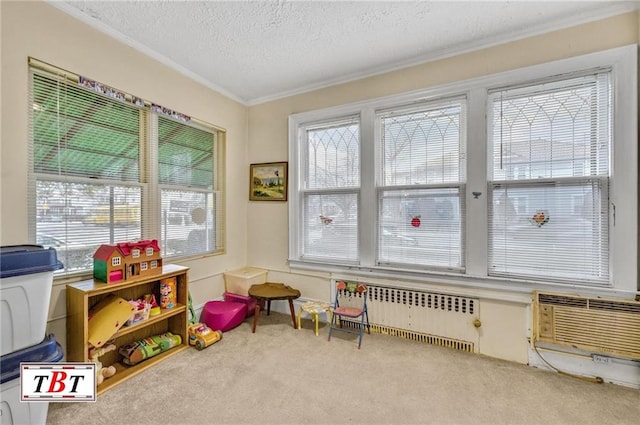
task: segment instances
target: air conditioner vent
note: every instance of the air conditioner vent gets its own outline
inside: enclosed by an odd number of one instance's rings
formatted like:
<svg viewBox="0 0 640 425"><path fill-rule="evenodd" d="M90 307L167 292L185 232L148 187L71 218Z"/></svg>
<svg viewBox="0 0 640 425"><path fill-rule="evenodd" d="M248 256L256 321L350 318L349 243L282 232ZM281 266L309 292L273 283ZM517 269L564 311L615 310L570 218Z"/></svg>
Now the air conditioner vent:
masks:
<svg viewBox="0 0 640 425"><path fill-rule="evenodd" d="M597 309L609 311L625 312L640 315L640 305L636 302L633 303L629 302L612 301L596 299L590 299L589 302L589 307L593 309ZM637 331L640 332L640 329Z"/></svg>
<svg viewBox="0 0 640 425"><path fill-rule="evenodd" d="M585 298L579 298L567 296L547 294L538 293L538 298L540 303L559 306L564 306L580 308L586 308L588 304L588 300Z"/></svg>
<svg viewBox="0 0 640 425"><path fill-rule="evenodd" d="M535 293L534 298L534 330L533 341L578 349L594 353L598 353L640 360L640 302L631 300L611 300L559 294Z"/></svg>

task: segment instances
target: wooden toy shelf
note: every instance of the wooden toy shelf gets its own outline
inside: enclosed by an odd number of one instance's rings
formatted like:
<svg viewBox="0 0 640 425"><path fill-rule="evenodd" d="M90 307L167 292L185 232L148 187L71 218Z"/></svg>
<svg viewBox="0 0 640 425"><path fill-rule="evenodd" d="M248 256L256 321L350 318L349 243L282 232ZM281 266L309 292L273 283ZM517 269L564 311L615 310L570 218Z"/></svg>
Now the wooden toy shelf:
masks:
<svg viewBox="0 0 640 425"><path fill-rule="evenodd" d="M67 361L76 362L89 362L88 321L89 310L101 300L111 294L127 299L137 299L146 294L159 294L160 280L172 277L176 278L176 305L169 309L162 309L160 314L129 326L122 327L108 342L116 345L117 349L107 353L100 357L103 367L114 366L117 374L104 380L97 390L99 394L148 368L153 365L189 347L188 342L187 327L189 318L188 303L188 267L168 264L164 266L160 274L126 282L109 284L92 279L68 285L66 289L67 311ZM117 350L122 346L137 340L167 332L181 336L182 344L132 366L123 364Z"/></svg>

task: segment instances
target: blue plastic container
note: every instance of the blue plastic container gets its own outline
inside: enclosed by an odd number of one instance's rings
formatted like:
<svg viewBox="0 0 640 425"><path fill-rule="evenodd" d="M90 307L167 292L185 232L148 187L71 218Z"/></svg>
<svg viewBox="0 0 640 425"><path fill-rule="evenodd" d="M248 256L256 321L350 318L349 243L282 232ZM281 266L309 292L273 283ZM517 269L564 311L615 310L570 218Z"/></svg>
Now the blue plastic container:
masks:
<svg viewBox="0 0 640 425"><path fill-rule="evenodd" d="M0 357L0 384L19 378L20 372L20 362L33 362L42 363L59 362L63 357L63 350L61 346L57 341L54 334L49 334L41 343L27 348L10 353Z"/></svg>
<svg viewBox="0 0 640 425"><path fill-rule="evenodd" d="M63 264L57 259L57 251L53 248L45 248L39 245L15 245L13 246L4 246L0 247L0 278L5 278L22 275L46 272L51 272L62 268Z"/></svg>
<svg viewBox="0 0 640 425"><path fill-rule="evenodd" d="M52 289L54 271L63 267L62 263L58 261L56 250L52 248L45 248L39 245L0 246L0 311L2 319L0 337L0 356L1 356L36 345L43 341L46 335L46 327Z"/></svg>
<svg viewBox="0 0 640 425"><path fill-rule="evenodd" d="M41 343L4 355L0 357L0 424L5 425L18 425L22 424L37 425L46 425L49 403L45 401L31 402L21 402L20 369L20 362L44 363L59 362L63 357L63 350L53 334L49 334Z"/></svg>

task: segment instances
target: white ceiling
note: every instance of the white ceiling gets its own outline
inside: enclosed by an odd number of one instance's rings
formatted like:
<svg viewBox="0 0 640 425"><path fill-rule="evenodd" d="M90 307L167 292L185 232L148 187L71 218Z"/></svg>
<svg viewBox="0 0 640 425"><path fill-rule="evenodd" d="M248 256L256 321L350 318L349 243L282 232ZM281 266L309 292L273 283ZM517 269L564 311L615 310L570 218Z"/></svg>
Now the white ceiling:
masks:
<svg viewBox="0 0 640 425"><path fill-rule="evenodd" d="M255 104L487 46L638 9L639 1L492 1L285 1L188 1L166 0L144 1L64 1L50 0L50 4L117 38L215 90L247 105Z"/></svg>

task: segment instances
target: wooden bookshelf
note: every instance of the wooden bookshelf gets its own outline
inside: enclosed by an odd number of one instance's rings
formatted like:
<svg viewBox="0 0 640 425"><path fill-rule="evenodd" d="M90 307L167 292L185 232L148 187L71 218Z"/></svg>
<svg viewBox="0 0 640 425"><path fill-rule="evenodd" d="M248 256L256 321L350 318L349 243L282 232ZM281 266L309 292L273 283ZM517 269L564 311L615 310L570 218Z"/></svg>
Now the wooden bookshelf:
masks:
<svg viewBox="0 0 640 425"><path fill-rule="evenodd" d="M126 282L109 284L93 279L67 285L66 291L67 309L67 360L75 362L89 362L89 350L92 346L88 343L89 315L90 309L104 298L112 294L128 300L135 300L147 294L155 294L158 301L160 280L172 277L176 278L176 305L169 309L162 309L160 314L128 326L122 327L107 343L113 343L117 349L103 355L100 359L104 367L112 366L116 367L116 374L104 380L97 390L99 394L173 355L189 347L187 331L189 317L188 304L188 267L169 264L164 266L160 274ZM166 332L170 332L181 337L182 341L180 345L132 366L124 364L118 350L121 347L137 340Z"/></svg>

